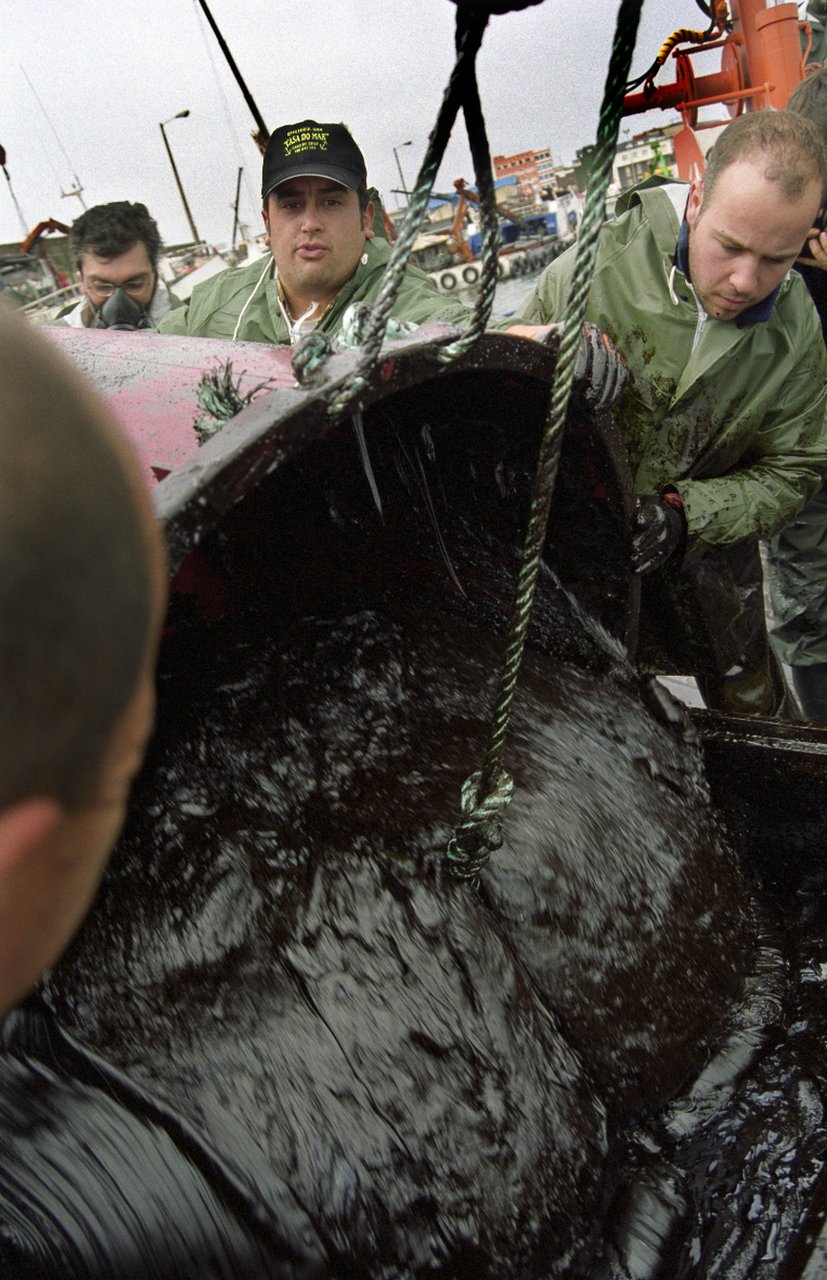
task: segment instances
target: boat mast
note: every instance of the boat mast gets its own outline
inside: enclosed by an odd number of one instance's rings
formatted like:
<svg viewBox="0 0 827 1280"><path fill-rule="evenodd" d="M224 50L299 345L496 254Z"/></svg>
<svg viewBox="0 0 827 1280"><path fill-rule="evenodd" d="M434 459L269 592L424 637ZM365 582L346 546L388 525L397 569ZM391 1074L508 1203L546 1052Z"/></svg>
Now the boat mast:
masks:
<svg viewBox="0 0 827 1280"><path fill-rule="evenodd" d="M269 137L269 131L229 49L227 44L205 0L197 0L213 32L251 112L257 128L254 138L263 152Z"/></svg>
<svg viewBox="0 0 827 1280"><path fill-rule="evenodd" d="M239 209L241 186L241 182L243 171L243 167L239 167L238 171L236 192L234 206L234 215L231 246L234 250L236 241L236 237L239 227Z"/></svg>

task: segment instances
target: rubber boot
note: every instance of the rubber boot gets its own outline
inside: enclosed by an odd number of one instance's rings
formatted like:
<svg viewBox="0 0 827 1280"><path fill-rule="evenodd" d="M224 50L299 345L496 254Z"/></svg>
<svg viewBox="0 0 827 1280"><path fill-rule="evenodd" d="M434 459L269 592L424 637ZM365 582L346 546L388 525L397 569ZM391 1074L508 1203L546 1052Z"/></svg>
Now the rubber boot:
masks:
<svg viewBox="0 0 827 1280"><path fill-rule="evenodd" d="M713 677L697 675L697 683L702 699L708 708L732 715L761 716L801 722L801 711L792 692L787 685L781 665L774 653L769 651L764 669L741 670L734 676ZM827 673L827 663L824 668Z"/></svg>
<svg viewBox="0 0 827 1280"><path fill-rule="evenodd" d="M827 724L827 663L804 666L792 666L793 683L805 715L808 720Z"/></svg>

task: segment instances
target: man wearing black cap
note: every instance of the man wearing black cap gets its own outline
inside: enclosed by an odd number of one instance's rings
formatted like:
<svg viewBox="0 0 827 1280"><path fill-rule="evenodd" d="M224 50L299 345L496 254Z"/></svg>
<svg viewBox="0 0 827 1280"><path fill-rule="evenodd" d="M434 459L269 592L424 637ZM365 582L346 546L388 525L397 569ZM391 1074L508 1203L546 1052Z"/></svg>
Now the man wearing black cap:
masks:
<svg viewBox="0 0 827 1280"><path fill-rule="evenodd" d="M365 160L346 126L308 120L278 128L270 137L263 162L263 217L272 257L229 270L195 287L188 305L173 312L160 323L161 332L295 345L313 327L331 335L340 328L345 309L356 301L371 302L378 293L391 252L387 240L374 234L374 206L367 188ZM408 266L393 311L395 317L419 324L432 319L464 324L470 314L460 302L443 297L425 272Z"/></svg>

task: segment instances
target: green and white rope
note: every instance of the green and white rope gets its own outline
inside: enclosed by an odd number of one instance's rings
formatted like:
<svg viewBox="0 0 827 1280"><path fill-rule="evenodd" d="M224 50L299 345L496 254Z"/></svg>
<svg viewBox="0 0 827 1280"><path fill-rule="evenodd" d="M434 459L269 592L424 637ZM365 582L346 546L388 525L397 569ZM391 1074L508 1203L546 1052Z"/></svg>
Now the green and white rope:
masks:
<svg viewBox="0 0 827 1280"><path fill-rule="evenodd" d="M451 875L475 883L494 845L485 833L485 821L494 797L498 822L502 817L505 771L501 765L523 653L560 457L564 424L573 382L575 359L585 318L587 298L596 259L598 234L603 217L622 111L622 106L643 0L621 0L599 121L593 165L577 246L574 273L566 310L554 381L542 437L516 591L515 604L495 708L490 742L482 769L466 782L463 792L464 814L449 844L447 863ZM467 810L467 789L473 785L476 802Z"/></svg>

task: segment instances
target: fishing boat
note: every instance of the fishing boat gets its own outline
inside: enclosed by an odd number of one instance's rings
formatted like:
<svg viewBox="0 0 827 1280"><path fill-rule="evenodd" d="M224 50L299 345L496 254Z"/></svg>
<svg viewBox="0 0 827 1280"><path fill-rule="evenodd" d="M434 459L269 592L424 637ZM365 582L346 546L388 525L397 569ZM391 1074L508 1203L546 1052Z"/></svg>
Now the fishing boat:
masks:
<svg viewBox="0 0 827 1280"><path fill-rule="evenodd" d="M496 203L500 219L498 226L499 251L498 260L498 279L503 280L537 273L574 242L579 218L582 212L582 201L571 192L561 192L552 200L547 200L532 214L519 216L509 212L507 204ZM480 281L482 254L482 235L479 222L473 219L471 210L479 208L479 194L462 179L456 179L454 193L437 195L432 202L439 207L450 206L455 210L450 227L439 230L429 228L420 233L413 245L412 260L426 270L441 292L447 293L474 288ZM494 184L495 192L510 189L511 180L502 179Z"/></svg>

